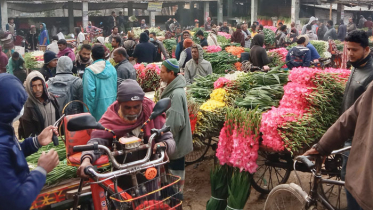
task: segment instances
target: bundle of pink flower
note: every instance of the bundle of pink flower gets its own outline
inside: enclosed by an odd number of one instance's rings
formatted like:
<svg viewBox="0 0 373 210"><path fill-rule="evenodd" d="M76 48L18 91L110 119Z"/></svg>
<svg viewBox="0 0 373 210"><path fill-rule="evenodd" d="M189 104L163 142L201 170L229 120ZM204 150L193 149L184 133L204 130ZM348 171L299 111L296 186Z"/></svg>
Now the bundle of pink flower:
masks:
<svg viewBox="0 0 373 210"><path fill-rule="evenodd" d="M274 32L276 32L277 28L274 26L265 26L263 27L271 30Z"/></svg>
<svg viewBox="0 0 373 210"><path fill-rule="evenodd" d="M209 46L206 48L206 52L210 53L214 53L222 51L222 48L219 46Z"/></svg>
<svg viewBox="0 0 373 210"><path fill-rule="evenodd" d="M158 65L154 64L148 64L147 63L146 68L144 64L135 64L134 67L136 71L137 77L137 81L144 91L151 91L155 90L159 87L160 79L160 69Z"/></svg>
<svg viewBox="0 0 373 210"><path fill-rule="evenodd" d="M350 70L336 69L331 69L323 70L308 68L296 68L291 71L289 77L289 83L284 86L284 95L278 108L272 107L272 109L267 112L262 114L261 126L260 131L261 131L263 140L262 144L276 151L282 151L285 149L292 151L291 147L284 148L289 144L284 144L284 139L282 138L280 129L285 125L289 125L289 122L299 122L304 115L310 112L312 105L309 101L309 95L317 93L317 86L320 85L318 80L321 74L328 74L335 75L334 80L337 82L345 83L350 74ZM339 109L339 106L334 108Z"/></svg>
<svg viewBox="0 0 373 210"><path fill-rule="evenodd" d="M226 117L226 121L223 128L220 133L218 147L216 155L221 165L226 164L235 167L240 168L241 171L246 171L251 173L255 173L258 166L257 167L256 161L258 157L259 143L259 133L260 113L256 113L255 111L249 111L238 109L230 108L232 113L236 113Z"/></svg>
<svg viewBox="0 0 373 210"><path fill-rule="evenodd" d="M220 77L219 79L214 82L214 89L222 88L227 84L231 81L230 80L224 77Z"/></svg>
<svg viewBox="0 0 373 210"><path fill-rule="evenodd" d="M286 62L286 57L288 53L288 50L285 48L275 48L277 49L273 49L268 52L269 56L270 55L274 53L278 54L281 59L282 62ZM287 65L286 64L281 67L283 68L287 68Z"/></svg>
<svg viewBox="0 0 373 210"><path fill-rule="evenodd" d="M231 35L227 33L223 32L218 32L218 35L223 36L227 39L231 39Z"/></svg>

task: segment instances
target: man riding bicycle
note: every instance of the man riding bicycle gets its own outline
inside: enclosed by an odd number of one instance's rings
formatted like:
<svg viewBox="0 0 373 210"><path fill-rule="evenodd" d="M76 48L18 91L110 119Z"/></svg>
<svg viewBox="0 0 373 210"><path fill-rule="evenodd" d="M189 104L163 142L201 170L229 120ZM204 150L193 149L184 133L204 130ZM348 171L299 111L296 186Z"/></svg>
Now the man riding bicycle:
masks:
<svg viewBox="0 0 373 210"><path fill-rule="evenodd" d="M114 131L118 138L125 137L129 135L138 137L140 133L141 127L147 120L152 112L154 105L153 101L145 97L145 94L141 88L135 80L127 79L120 84L118 88L117 99L107 110L99 121L103 126ZM113 137L111 133L103 130L94 130L91 135L91 140L86 144L93 144L96 142L100 145L111 146ZM85 168L92 165L100 156L92 151L87 151L82 153L81 163L82 163L78 170L78 175L82 177L88 177L84 172ZM166 132L158 139L154 146L154 150L158 145L167 147L166 153L170 156L175 151L176 145L171 132ZM146 144L150 136L152 128L161 129L165 123L165 116L161 115L148 123L144 128L144 140ZM127 155L127 157L119 156L116 160L121 163L127 163L145 158L146 150L140 150ZM123 190L132 187L131 176L124 176L118 180L118 184ZM144 177L138 174L137 177L140 183L146 181Z"/></svg>

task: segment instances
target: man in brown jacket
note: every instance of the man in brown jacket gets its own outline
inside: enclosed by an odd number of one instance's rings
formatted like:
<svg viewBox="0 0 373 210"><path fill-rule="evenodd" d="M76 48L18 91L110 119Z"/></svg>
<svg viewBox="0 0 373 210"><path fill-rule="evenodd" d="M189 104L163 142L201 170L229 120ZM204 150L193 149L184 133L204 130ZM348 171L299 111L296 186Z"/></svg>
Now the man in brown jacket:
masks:
<svg viewBox="0 0 373 210"><path fill-rule="evenodd" d="M373 121L373 83L371 83L363 95L337 120L335 124L331 126L318 143L311 149L304 154L305 155L315 154L328 155L334 150L339 148L349 138L353 136L352 146L347 164L346 182L345 187L353 196L361 207L352 209L357 210L361 209L368 210L373 210L373 169L372 165L373 155Z"/></svg>
<svg viewBox="0 0 373 210"><path fill-rule="evenodd" d="M245 38L243 33L242 32L240 23L239 25L238 23L236 31L233 34L231 38L231 42L237 43L241 44L242 47L245 47Z"/></svg>
<svg viewBox="0 0 373 210"><path fill-rule="evenodd" d="M346 43L348 51L349 60L353 67L351 74L347 83L342 103L341 114L342 114L352 106L353 106L356 100L367 90L369 85L373 79L373 60L370 53L368 38L367 34L363 31L354 31L348 35L346 39ZM349 209L360 209L359 205L349 192L349 190L346 192ZM349 167L350 161L347 162L347 158L344 157L341 175L342 180L345 180L346 170L346 163L348 170L352 170ZM351 142L352 136L346 136L347 141L343 142L345 146L350 146ZM337 143L337 147L339 146ZM348 152L346 155L348 156Z"/></svg>

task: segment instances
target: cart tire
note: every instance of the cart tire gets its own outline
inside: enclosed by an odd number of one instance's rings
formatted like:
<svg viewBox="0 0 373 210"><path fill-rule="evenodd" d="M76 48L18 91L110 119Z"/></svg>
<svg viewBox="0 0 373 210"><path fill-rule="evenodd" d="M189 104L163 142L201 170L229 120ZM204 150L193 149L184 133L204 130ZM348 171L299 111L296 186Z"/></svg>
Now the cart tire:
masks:
<svg viewBox="0 0 373 210"><path fill-rule="evenodd" d="M289 178L290 174L292 170L291 168L293 162L290 154L282 154L274 152L270 152L259 150L258 153L258 157L257 162L258 166L257 170L253 175L252 185L255 190L263 194L269 194L273 188L278 185L286 183ZM284 167L279 167L268 165L268 163L279 163L284 165Z"/></svg>
<svg viewBox="0 0 373 210"><path fill-rule="evenodd" d="M188 164L192 164L201 161L204 157L208 150L211 144L211 138L206 138L208 139L203 139L202 144L194 142L193 143L193 151L186 155L185 158L185 163Z"/></svg>
<svg viewBox="0 0 373 210"><path fill-rule="evenodd" d="M286 210L301 210L305 209L305 205L307 201L306 202L305 198L307 195L307 193L303 191L300 187L294 184L282 184L280 185L275 187L269 194L265 203L264 210L279 210L277 209ZM314 209L312 206L310 209Z"/></svg>
<svg viewBox="0 0 373 210"><path fill-rule="evenodd" d="M326 200L337 210L347 210L347 205L346 194L344 186L332 185L324 183L320 183L318 189L319 192L322 197ZM339 181L341 181L342 156L341 154L340 154L336 154L338 155L331 155L326 158L325 163L323 166L322 175L323 179L329 179Z"/></svg>

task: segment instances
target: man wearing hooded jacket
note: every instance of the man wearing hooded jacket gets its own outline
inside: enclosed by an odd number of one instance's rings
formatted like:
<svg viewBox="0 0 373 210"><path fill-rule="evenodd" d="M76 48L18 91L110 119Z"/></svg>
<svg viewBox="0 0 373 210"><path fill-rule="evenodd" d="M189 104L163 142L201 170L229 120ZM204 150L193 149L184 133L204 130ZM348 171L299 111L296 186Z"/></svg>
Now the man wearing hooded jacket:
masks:
<svg viewBox="0 0 373 210"><path fill-rule="evenodd" d="M133 55L136 61L136 63L144 63L142 62L149 63L153 63L157 55L157 52L155 47L154 44L150 43L149 40L149 36L145 33L144 32L140 34L140 43L136 45Z"/></svg>
<svg viewBox="0 0 373 210"><path fill-rule="evenodd" d="M46 153L43 152L38 161L38 165L34 170L30 172L25 158L34 153L42 146L47 145L52 142L53 131L57 134L57 128L52 126L48 126L36 137L27 138L23 141L19 143L11 123L15 121L23 114L23 105L27 98L27 94L19 80L15 76L8 74L0 74L0 164L0 209L26 210L30 209L32 203L40 192L44 185L46 180L46 174L53 170L59 163L58 155L53 149Z"/></svg>
<svg viewBox="0 0 373 210"><path fill-rule="evenodd" d="M33 71L27 76L25 84L25 88L29 96L24 106L24 114L20 119L20 123L18 131L20 138L27 138L31 136L37 136L47 127L54 124L56 120L60 117L59 111L59 107L56 98L47 91L46 83L43 76L39 71Z"/></svg>
<svg viewBox="0 0 373 210"><path fill-rule="evenodd" d="M210 62L206 60L203 59L203 48L199 45L194 45L191 47L192 51L192 59L187 62L184 69L184 74L186 81L187 85L191 84L193 83L195 78L199 76L206 76L212 74L212 67Z"/></svg>
<svg viewBox="0 0 373 210"><path fill-rule="evenodd" d="M307 32L307 28L306 30L307 25L312 25L312 29L313 33L317 34L316 33L316 29L317 27L315 24L318 19L319 18L314 18L316 17L312 16L307 24L303 26L301 33L301 35L305 35Z"/></svg>

